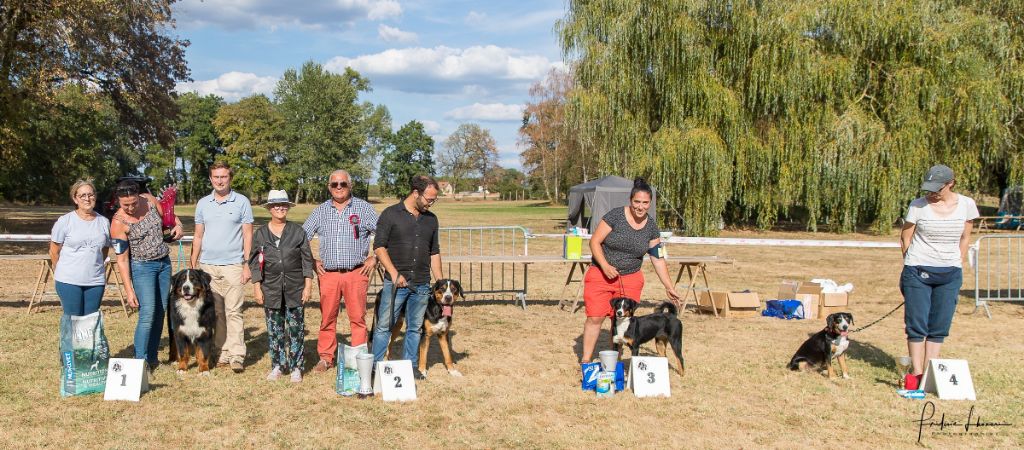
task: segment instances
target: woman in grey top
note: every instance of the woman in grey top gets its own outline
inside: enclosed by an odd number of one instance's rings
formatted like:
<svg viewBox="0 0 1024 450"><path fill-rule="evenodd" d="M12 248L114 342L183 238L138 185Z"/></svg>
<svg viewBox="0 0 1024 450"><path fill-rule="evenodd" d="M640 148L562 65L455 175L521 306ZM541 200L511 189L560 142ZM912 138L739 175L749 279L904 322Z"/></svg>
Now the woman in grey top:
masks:
<svg viewBox="0 0 1024 450"><path fill-rule="evenodd" d="M652 189L642 178L636 178L630 196L630 204L624 207L612 209L602 219L590 240L593 261L584 278L584 303L587 316L583 331L583 346L581 363L590 362L603 321L613 313L610 301L616 297L627 297L639 302L644 282L641 270L644 256L650 254L657 274L671 300L678 303L679 296L668 274L666 262L661 251L660 235L655 222L647 213L651 205Z"/></svg>
<svg viewBox="0 0 1024 450"><path fill-rule="evenodd" d="M105 289L104 262L109 250L109 234L110 224L107 218L93 212L96 201L95 188L91 181L80 180L73 184L70 190L71 199L78 206L75 210L60 217L52 228L49 249L51 264L54 269L55 286L65 315L84 316L98 311Z"/></svg>
<svg viewBox="0 0 1024 450"><path fill-rule="evenodd" d="M135 358L146 360L151 371L158 366L157 354L170 291L171 267L168 248L163 240L161 208L156 198L147 193L140 193L138 184L133 181L121 181L114 190L120 208L114 216L111 226L111 236L118 266L130 306L140 308L134 338ZM172 239L176 240L182 237L181 221L176 218L176 225L171 231Z"/></svg>
<svg viewBox="0 0 1024 450"><path fill-rule="evenodd" d="M254 232L252 246L254 250L248 262L254 285L254 298L257 303L263 305L266 316L268 347L272 367L266 378L272 382L286 372L290 372L291 382L300 382L302 378L301 370L303 362L304 305L309 298L314 274L312 253L303 228L285 219L292 204L284 190L271 190L265 206L271 212L271 222Z"/></svg>

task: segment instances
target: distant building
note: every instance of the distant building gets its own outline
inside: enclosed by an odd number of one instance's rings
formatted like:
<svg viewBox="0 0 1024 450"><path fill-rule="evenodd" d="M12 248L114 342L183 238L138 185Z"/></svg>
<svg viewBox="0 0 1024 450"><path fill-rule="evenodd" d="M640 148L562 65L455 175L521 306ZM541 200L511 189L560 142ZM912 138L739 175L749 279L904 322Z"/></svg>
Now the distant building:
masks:
<svg viewBox="0 0 1024 450"><path fill-rule="evenodd" d="M448 182L443 180L438 182L440 190L439 194L444 197L450 197L454 196L455 192L454 191L454 187Z"/></svg>

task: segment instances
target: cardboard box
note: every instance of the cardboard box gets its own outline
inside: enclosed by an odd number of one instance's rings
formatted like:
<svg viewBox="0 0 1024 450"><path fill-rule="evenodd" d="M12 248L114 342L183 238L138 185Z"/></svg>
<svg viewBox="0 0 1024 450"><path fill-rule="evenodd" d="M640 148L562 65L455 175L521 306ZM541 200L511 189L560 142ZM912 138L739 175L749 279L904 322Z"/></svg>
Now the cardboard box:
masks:
<svg viewBox="0 0 1024 450"><path fill-rule="evenodd" d="M582 242L583 240L581 236L565 235L563 242L563 258L571 260L578 260L582 258Z"/></svg>
<svg viewBox="0 0 1024 450"><path fill-rule="evenodd" d="M817 303L817 318L823 318L830 314L847 310L850 303L850 293L823 293L821 286L815 283L806 282L801 284L797 292L798 296L803 294L808 295L815 296Z"/></svg>
<svg viewBox="0 0 1024 450"><path fill-rule="evenodd" d="M761 303L757 293L753 292L704 291L698 298L697 302L699 310L713 313L717 310L719 316L724 317L754 317L758 315Z"/></svg>
<svg viewBox="0 0 1024 450"><path fill-rule="evenodd" d="M818 296L810 294L795 294L794 297L802 303L804 311L804 319L816 319L818 316Z"/></svg>

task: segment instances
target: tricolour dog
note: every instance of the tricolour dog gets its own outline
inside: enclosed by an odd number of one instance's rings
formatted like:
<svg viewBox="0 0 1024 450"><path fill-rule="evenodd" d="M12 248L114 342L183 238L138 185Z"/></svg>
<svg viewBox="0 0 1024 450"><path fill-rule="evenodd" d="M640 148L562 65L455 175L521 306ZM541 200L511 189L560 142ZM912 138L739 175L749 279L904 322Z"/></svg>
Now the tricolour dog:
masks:
<svg viewBox="0 0 1024 450"><path fill-rule="evenodd" d="M677 316L677 308L672 302L664 302L656 308L654 313L643 316L633 316L637 303L629 298L619 297L611 300L614 313L612 321L613 333L612 341L619 351L620 358L622 354L621 349L623 345L629 345L632 356L639 355L640 345L655 339L657 353L662 357L666 357L666 347L671 346L673 355L677 358L679 375L684 375L685 369L685 363L682 354L682 338L683 328L682 323Z"/></svg>
<svg viewBox="0 0 1024 450"><path fill-rule="evenodd" d="M444 360L445 365L450 375L458 377L462 376L461 372L456 369L451 354L451 330L453 314L453 307L456 301L464 298L463 289L458 281L450 279L440 279L432 287L425 312L422 330L423 334L420 341L418 369L421 374L426 375L427 355L431 336L437 336ZM405 311L403 310L393 325L391 331L391 336L384 359L389 359L391 346L403 328L405 321ZM375 312L373 329L376 329L376 322L379 312ZM380 293L378 293L376 305L380 305Z"/></svg>
<svg viewBox="0 0 1024 450"><path fill-rule="evenodd" d="M834 378L836 373L831 360L836 359L841 369L843 378L850 378L847 366L845 353L849 346L848 333L854 322L852 314L845 312L840 312L827 315L825 328L808 338L798 349L787 366L791 370L795 371L804 369L809 366L818 367L824 366L827 370L829 378Z"/></svg>
<svg viewBox="0 0 1024 450"><path fill-rule="evenodd" d="M171 335L175 344L172 349L172 358L176 358L178 363L177 373L182 374L187 371L190 355L195 355L200 375L208 375L210 369L209 362L212 352L213 333L216 322L213 293L210 287L211 276L202 270L186 269L179 272L173 277L171 296L169 303L172 327Z"/></svg>

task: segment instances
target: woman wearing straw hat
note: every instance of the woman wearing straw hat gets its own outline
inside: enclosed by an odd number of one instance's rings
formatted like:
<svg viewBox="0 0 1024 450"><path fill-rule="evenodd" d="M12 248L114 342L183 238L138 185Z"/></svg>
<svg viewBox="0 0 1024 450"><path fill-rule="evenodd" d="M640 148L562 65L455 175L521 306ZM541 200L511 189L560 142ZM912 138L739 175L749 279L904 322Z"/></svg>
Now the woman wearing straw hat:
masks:
<svg viewBox="0 0 1024 450"><path fill-rule="evenodd" d="M290 372L291 382L302 381L304 318L304 303L309 300L314 272L312 254L302 226L286 221L287 212L295 204L290 202L285 190L271 190L267 201L263 206L271 212L271 222L254 232L252 245L253 251L249 263L254 289L254 297L257 303L263 305L266 316L268 347L272 367L266 378L272 382L286 372Z"/></svg>
<svg viewBox="0 0 1024 450"><path fill-rule="evenodd" d="M941 346L950 329L962 282L962 259L967 252L972 228L972 220L980 216L975 200L952 191L956 184L953 170L944 165L935 165L926 172L921 188L927 195L911 201L901 233L901 241L904 263L900 281L900 288L905 304L905 330L913 371L905 377L906 389L918 389L928 360L938 358Z"/></svg>

